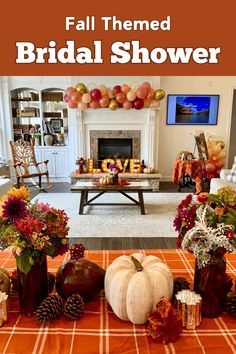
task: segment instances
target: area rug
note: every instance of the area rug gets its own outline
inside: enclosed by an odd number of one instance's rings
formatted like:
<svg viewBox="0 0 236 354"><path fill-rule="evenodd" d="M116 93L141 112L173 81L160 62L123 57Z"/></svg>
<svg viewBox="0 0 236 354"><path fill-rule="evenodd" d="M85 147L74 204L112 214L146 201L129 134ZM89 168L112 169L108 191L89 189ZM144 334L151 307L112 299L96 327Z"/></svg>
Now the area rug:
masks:
<svg viewBox="0 0 236 354"><path fill-rule="evenodd" d="M139 237L143 238L150 237L176 237L177 234L173 227L173 220L176 213L177 206L180 202L188 194L182 193L144 193L144 198L146 215L140 215L140 207L128 206L101 206L85 207L85 215L78 215L80 197L80 193L41 193L32 200L38 200L41 202L48 203L57 208L64 209L70 218L69 225L70 226L69 237ZM117 193L107 193L102 196L96 201L103 202L129 202L126 198ZM130 195L136 198L135 193Z"/></svg>

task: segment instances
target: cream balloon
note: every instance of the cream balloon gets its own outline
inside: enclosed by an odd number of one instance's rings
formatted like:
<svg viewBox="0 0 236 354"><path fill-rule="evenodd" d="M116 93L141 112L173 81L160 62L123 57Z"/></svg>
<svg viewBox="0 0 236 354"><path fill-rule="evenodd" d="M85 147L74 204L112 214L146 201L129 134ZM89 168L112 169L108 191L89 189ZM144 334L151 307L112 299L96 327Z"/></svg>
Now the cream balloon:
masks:
<svg viewBox="0 0 236 354"><path fill-rule="evenodd" d="M136 93L134 91L130 90L127 94L126 96L127 100L132 102L133 101L134 101L136 97Z"/></svg>
<svg viewBox="0 0 236 354"><path fill-rule="evenodd" d="M140 83L138 82L134 82L131 84L131 88L134 92L135 91L140 87Z"/></svg>
<svg viewBox="0 0 236 354"><path fill-rule="evenodd" d="M102 95L103 96L107 94L107 87L106 86L102 84L102 86L101 84L98 88L100 91Z"/></svg>
<svg viewBox="0 0 236 354"><path fill-rule="evenodd" d="M150 108L152 108L156 109L160 107L160 102L155 100L152 100L150 106Z"/></svg>
<svg viewBox="0 0 236 354"><path fill-rule="evenodd" d="M91 97L89 93L84 93L82 96L82 102L86 104L89 104L91 101Z"/></svg>
<svg viewBox="0 0 236 354"><path fill-rule="evenodd" d="M130 90L130 86L126 85L128 84L123 84L121 87L122 92L126 95Z"/></svg>
<svg viewBox="0 0 236 354"><path fill-rule="evenodd" d="M87 84L87 87L89 91L93 90L94 88L98 88L97 87L96 83L92 82L91 82Z"/></svg>
<svg viewBox="0 0 236 354"><path fill-rule="evenodd" d="M78 109L82 110L80 111L85 111L87 108L87 104L82 101L78 103Z"/></svg>

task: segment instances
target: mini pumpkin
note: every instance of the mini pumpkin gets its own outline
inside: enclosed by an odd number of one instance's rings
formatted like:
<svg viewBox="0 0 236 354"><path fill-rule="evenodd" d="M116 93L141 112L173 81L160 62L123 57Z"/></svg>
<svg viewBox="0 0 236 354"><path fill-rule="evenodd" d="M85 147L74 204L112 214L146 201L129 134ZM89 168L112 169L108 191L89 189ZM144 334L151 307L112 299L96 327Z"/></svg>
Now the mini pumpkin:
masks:
<svg viewBox="0 0 236 354"><path fill-rule="evenodd" d="M173 277L168 265L164 263L157 257L151 255L147 256L140 253L136 253L130 256L123 255L114 260L107 269L105 277L105 292L107 300L116 315L123 320L128 320L135 324L142 324L147 321L148 313L155 310L157 304L162 297L166 297L169 301L172 297L173 289Z"/></svg>
<svg viewBox="0 0 236 354"><path fill-rule="evenodd" d="M144 174L145 173L150 174L154 173L154 169L150 167L147 167L143 169Z"/></svg>
<svg viewBox="0 0 236 354"><path fill-rule="evenodd" d="M8 272L5 268L0 267L0 291L2 292L6 292L4 293L9 294L11 286L10 276Z"/></svg>
<svg viewBox="0 0 236 354"><path fill-rule="evenodd" d="M107 176L104 177L104 176L100 178L99 181L101 185L108 185L112 184L112 179Z"/></svg>

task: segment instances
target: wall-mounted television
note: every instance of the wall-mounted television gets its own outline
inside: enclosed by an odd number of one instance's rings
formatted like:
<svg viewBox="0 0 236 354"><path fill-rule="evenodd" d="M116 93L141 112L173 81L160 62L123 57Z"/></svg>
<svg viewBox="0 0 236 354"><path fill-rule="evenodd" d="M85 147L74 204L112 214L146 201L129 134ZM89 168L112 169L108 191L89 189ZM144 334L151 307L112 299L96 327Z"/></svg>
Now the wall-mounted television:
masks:
<svg viewBox="0 0 236 354"><path fill-rule="evenodd" d="M166 123L169 125L216 125L218 117L219 95L208 95L174 94L169 94L167 97L167 118Z"/></svg>

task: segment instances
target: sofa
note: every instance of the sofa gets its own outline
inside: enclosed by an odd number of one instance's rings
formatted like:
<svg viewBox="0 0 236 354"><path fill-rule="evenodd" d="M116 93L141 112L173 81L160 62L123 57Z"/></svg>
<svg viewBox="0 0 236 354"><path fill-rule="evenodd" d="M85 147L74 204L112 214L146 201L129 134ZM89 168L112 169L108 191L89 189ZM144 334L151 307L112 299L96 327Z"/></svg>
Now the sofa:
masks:
<svg viewBox="0 0 236 354"><path fill-rule="evenodd" d="M231 170L232 169L222 169L220 173L220 178L212 178L210 184L210 193L213 193L217 191L219 189L228 186L233 187L231 188L236 189L236 183L230 182L229 183L226 179L226 176L230 174Z"/></svg>

